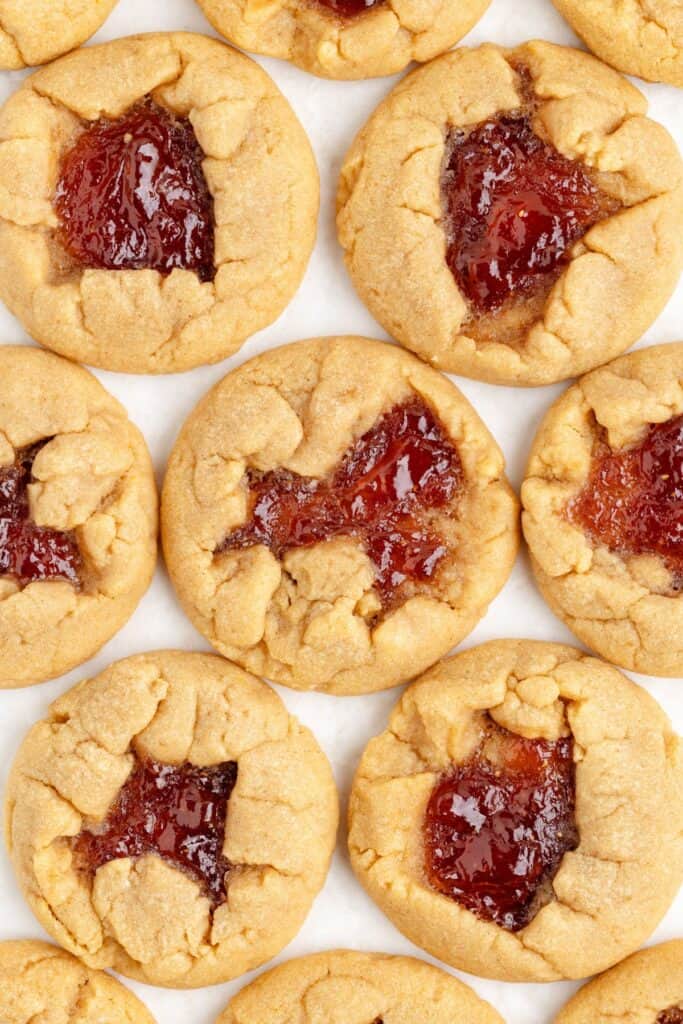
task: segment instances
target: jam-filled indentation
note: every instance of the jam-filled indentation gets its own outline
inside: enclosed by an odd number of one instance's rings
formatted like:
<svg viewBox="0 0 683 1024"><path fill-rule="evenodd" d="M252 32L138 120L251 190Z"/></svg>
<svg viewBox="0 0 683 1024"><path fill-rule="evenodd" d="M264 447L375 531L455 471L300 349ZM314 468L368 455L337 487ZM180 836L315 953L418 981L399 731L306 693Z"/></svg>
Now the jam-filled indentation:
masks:
<svg viewBox="0 0 683 1024"><path fill-rule="evenodd" d="M683 1005L679 1005L677 1006L673 1006L660 1012L656 1019L655 1024L683 1024Z"/></svg>
<svg viewBox="0 0 683 1024"><path fill-rule="evenodd" d="M387 0L314 0L315 3L327 9L342 19L353 19L378 7L386 6Z"/></svg>

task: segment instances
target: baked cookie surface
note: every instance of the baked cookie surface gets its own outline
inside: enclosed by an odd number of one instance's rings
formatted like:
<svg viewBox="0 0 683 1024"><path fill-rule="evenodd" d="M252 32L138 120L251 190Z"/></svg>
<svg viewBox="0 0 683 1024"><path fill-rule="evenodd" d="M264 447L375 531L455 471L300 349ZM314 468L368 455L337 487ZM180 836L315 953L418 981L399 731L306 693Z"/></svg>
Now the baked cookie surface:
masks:
<svg viewBox="0 0 683 1024"><path fill-rule="evenodd" d="M58 676L87 660L127 622L150 583L157 557L157 495L151 460L142 435L129 420L123 407L85 370L37 348L0 346L0 688L24 686Z"/></svg>
<svg viewBox="0 0 683 1024"><path fill-rule="evenodd" d="M0 296L37 341L71 358L118 371L144 373L174 372L222 359L236 351L248 336L272 322L284 309L298 287L314 243L319 193L317 170L308 139L286 100L257 64L223 44L200 35L177 33L132 37L74 52L31 76L0 111Z"/></svg>
<svg viewBox="0 0 683 1024"><path fill-rule="evenodd" d="M522 490L523 526L537 582L550 607L584 643L612 662L634 671L663 676L680 676L683 672L683 548L679 531L682 512L681 477L683 470L683 343L644 348L591 373L570 388L549 410L534 441Z"/></svg>
<svg viewBox="0 0 683 1024"><path fill-rule="evenodd" d="M637 1024L678 1024L683 1018L683 940L674 940L639 952L586 985L567 1003L556 1019L556 1024L592 1024L604 1020Z"/></svg>
<svg viewBox="0 0 683 1024"><path fill-rule="evenodd" d="M200 403L184 425L170 458L163 494L163 536L167 565L181 602L195 625L219 652L260 675L292 687L353 695L394 686L432 664L472 629L509 575L518 547L517 500L505 479L502 453L478 416L454 384L398 347L357 337L306 340L267 352L227 375Z"/></svg>
<svg viewBox="0 0 683 1024"><path fill-rule="evenodd" d="M386 1024L413 1024L417 1020L430 1024L450 1024L458 1020L479 1024L502 1024L497 1012L460 981L427 963L408 957L337 950L304 957L287 962L267 972L236 995L218 1019L217 1024L256 1024L266 1020L271 1024L286 1024L297 1019L305 1019L308 1024L325 1024L343 1020L353 1024L366 1024L372 1020Z"/></svg>
<svg viewBox="0 0 683 1024"><path fill-rule="evenodd" d="M408 689L391 716L389 729L370 742L359 765L349 804L349 846L353 868L366 890L399 929L416 944L460 970L505 981L543 982L583 977L607 968L634 950L652 932L674 898L683 876L683 766L681 746L662 710L649 695L610 666L565 646L527 641L495 641L441 662Z"/></svg>
<svg viewBox="0 0 683 1024"><path fill-rule="evenodd" d="M249 51L284 59L320 76L336 79L359 79L392 74L403 69L412 61L425 62L448 49L462 38L482 16L491 0L375 0L245 0L197 0L215 29L235 44Z"/></svg>
<svg viewBox="0 0 683 1024"><path fill-rule="evenodd" d="M39 921L58 942L93 968L110 968L150 984L187 989L225 981L256 967L280 951L297 933L326 875L335 840L338 817L337 797L330 766L311 733L290 716L276 694L265 684L216 656L175 652L156 652L120 661L94 679L77 686L53 704L48 717L27 734L12 769L6 797L6 837L21 888Z"/></svg>
<svg viewBox="0 0 683 1024"><path fill-rule="evenodd" d="M650 81L669 83L683 88L683 8L678 0L553 0L556 7L586 44L596 55L622 72L639 76Z"/></svg>
<svg viewBox="0 0 683 1024"><path fill-rule="evenodd" d="M90 970L69 954L46 943L37 941L5 941L0 944L0 1018L4 1024L32 1024L43 1020L63 1024L154 1024L151 1014L136 997L115 979L101 972Z"/></svg>
<svg viewBox="0 0 683 1024"><path fill-rule="evenodd" d="M119 0L60 0L59 4L51 0L0 0L0 69L16 70L49 62L83 43L99 29L116 5Z"/></svg>
<svg viewBox="0 0 683 1024"><path fill-rule="evenodd" d="M342 169L338 195L338 233L353 284L371 312L395 339L441 369L497 384L544 385L591 369L633 345L660 312L678 282L683 258L683 163L667 130L645 117L647 104L641 93L615 72L585 53L543 42L530 42L510 51L490 45L448 53L406 77L380 105L352 145Z"/></svg>

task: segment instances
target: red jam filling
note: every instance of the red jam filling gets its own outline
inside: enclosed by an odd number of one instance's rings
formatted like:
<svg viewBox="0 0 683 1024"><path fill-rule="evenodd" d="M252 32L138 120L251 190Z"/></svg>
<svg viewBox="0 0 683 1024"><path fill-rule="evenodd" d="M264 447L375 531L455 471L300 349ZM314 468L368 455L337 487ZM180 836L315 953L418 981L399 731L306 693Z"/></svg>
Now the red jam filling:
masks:
<svg viewBox="0 0 683 1024"><path fill-rule="evenodd" d="M229 762L202 769L188 764L173 766L146 760L138 763L122 789L105 822L95 831L82 831L74 843L77 860L81 867L93 874L104 864L119 858L137 858L147 854L156 854L197 881L215 909L226 900L226 877L231 865L223 854L228 802L237 779L237 763Z"/></svg>
<svg viewBox="0 0 683 1024"><path fill-rule="evenodd" d="M656 1024L683 1024L683 1006L673 1006L661 1012L656 1019Z"/></svg>
<svg viewBox="0 0 683 1024"><path fill-rule="evenodd" d="M676 580L683 586L683 414L663 423L650 426L642 441L633 447L613 451L602 441L594 459L589 478L583 490L568 508L569 518L583 528L592 539L614 551L626 554L651 554L660 556L671 569Z"/></svg>
<svg viewBox="0 0 683 1024"><path fill-rule="evenodd" d="M481 918L514 932L526 927L541 907L546 888L556 873L564 854L578 845L574 818L575 792L572 738L555 741L527 740L496 727L467 762L456 765L437 782L429 800L425 822L426 873L432 886Z"/></svg>
<svg viewBox="0 0 683 1024"><path fill-rule="evenodd" d="M594 224L605 215L605 200L580 162L567 159L533 132L529 116L504 115L466 131L452 129L448 132L441 190L447 240L446 260L458 286L478 314L496 311L512 297L524 298L540 287L550 287L568 261L570 248Z"/></svg>
<svg viewBox="0 0 683 1024"><path fill-rule="evenodd" d="M261 474L251 473L249 479L251 513L248 522L229 535L218 550L222 551L264 544L279 558L286 550L309 546L340 535L358 536L376 569L376 586L386 606L404 582L431 580L446 555L448 546L428 522L428 511L442 509L455 499L464 482L460 457L429 407L416 398L389 411L348 450L332 477L325 480L305 478L284 469Z"/></svg>
<svg viewBox="0 0 683 1024"><path fill-rule="evenodd" d="M115 270L132 269L154 269L165 275L177 267L195 272L203 282L215 277L213 201L201 167L204 156L190 123L146 98L116 121L99 120L86 129L63 161L54 203L61 222L60 240L72 258L84 267Z"/></svg>
<svg viewBox="0 0 683 1024"><path fill-rule="evenodd" d="M342 18L354 18L374 8L385 4L387 0L317 0L315 1Z"/></svg>
<svg viewBox="0 0 683 1024"><path fill-rule="evenodd" d="M77 543L72 534L37 525L31 521L28 494L28 487L32 479L32 467L35 458L45 442L19 452L13 466L0 469L0 575L14 576L22 585L41 580L64 580L76 585L80 584L81 557Z"/></svg>

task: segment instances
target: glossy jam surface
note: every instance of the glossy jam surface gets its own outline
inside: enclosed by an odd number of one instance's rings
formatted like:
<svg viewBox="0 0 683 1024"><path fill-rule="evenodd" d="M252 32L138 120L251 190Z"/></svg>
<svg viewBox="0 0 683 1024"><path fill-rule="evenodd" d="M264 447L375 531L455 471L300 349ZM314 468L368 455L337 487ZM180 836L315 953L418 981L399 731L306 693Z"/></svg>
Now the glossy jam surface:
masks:
<svg viewBox="0 0 683 1024"><path fill-rule="evenodd" d="M23 586L38 580L65 580L75 585L80 583L81 558L77 542L72 534L37 525L30 518L28 487L32 479L32 468L34 459L44 444L39 444L19 452L13 466L0 469L0 575L14 576Z"/></svg>
<svg viewBox="0 0 683 1024"><path fill-rule="evenodd" d="M308 546L341 535L359 536L376 569L376 585L386 605L405 580L425 581L433 577L446 554L447 546L428 522L428 511L444 508L456 498L464 480L460 457L431 410L417 398L388 412L348 450L332 477L322 481L304 478L283 469L250 477L251 514L248 522L227 537L220 550L242 548L263 543L279 557L287 550Z"/></svg>
<svg viewBox="0 0 683 1024"><path fill-rule="evenodd" d="M470 131L451 130L448 136L441 187L447 242L447 262L461 291L479 314L497 310L512 297L524 297L539 287L547 287L563 268L570 248L603 214L604 199L581 164L566 158L534 134L528 117L508 115L481 124Z"/></svg>
<svg viewBox="0 0 683 1024"><path fill-rule="evenodd" d="M574 818L575 788L571 738L555 741L527 740L495 727L469 761L456 766L441 778L430 795L425 822L426 873L432 886L477 915L513 932L525 927L540 909L544 886L551 882L565 853L578 845Z"/></svg>
<svg viewBox="0 0 683 1024"><path fill-rule="evenodd" d="M105 822L95 831L83 831L74 842L77 863L92 874L105 864L118 858L135 858L148 854L156 854L198 882L215 907L224 902L226 897L225 877L231 866L222 853L229 799L237 779L237 764L231 761L205 769L187 764L172 766L145 759L139 762L123 787Z"/></svg>
<svg viewBox="0 0 683 1024"><path fill-rule="evenodd" d="M650 426L641 442L633 447L613 451L604 443L598 448L587 484L568 509L569 518L582 527L594 541L623 554L652 554L660 556L670 567L676 580L683 586L683 415L663 423Z"/></svg>
<svg viewBox="0 0 683 1024"><path fill-rule="evenodd" d="M375 8L385 6L387 0L315 0L316 3L331 11L338 16L342 18L354 18Z"/></svg>
<svg viewBox="0 0 683 1024"><path fill-rule="evenodd" d="M673 1006L661 1012L656 1019L656 1024L683 1024L683 1005Z"/></svg>
<svg viewBox="0 0 683 1024"><path fill-rule="evenodd" d="M54 202L61 223L60 238L69 255L83 267L105 269L153 269L165 274L177 268L195 271L203 282L215 277L213 201L202 170L203 155L189 120L177 117L147 98L116 121L99 120L84 131L64 160Z"/></svg>

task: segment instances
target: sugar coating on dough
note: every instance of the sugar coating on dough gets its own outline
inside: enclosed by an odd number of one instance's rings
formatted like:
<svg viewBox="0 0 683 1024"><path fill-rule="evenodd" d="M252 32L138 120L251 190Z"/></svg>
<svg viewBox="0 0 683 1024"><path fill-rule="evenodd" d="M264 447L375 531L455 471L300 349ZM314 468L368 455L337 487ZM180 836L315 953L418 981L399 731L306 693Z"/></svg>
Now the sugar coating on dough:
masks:
<svg viewBox="0 0 683 1024"><path fill-rule="evenodd" d="M0 576L0 688L28 685L58 676L87 660L126 623L149 585L157 558L157 493L150 457L143 437L128 418L125 410L88 372L52 354L34 348L0 346L0 467L12 466L17 451L49 438L35 459L29 493L30 513L36 524L74 533L83 559L82 588L61 580L34 581L23 587L11 576Z"/></svg>
<svg viewBox="0 0 683 1024"><path fill-rule="evenodd" d="M683 7L679 0L553 0L558 10L587 45L596 55L622 72L639 76L645 79L683 87Z"/></svg>
<svg viewBox="0 0 683 1024"><path fill-rule="evenodd" d="M63 946L93 968L111 968L138 981L178 988L192 988L231 980L276 955L297 934L326 875L334 845L338 819L337 795L329 763L311 733L290 716L278 696L265 684L217 656L176 652L156 652L119 661L95 679L83 682L53 704L48 717L30 730L14 762L6 796L6 838L21 889L42 925ZM227 900L212 913L210 902L194 880L159 857L121 858L101 866L92 879L75 868L69 837L104 819L134 766L134 755L170 764L214 765L236 760L238 779L229 801L223 853L233 866L228 878Z"/></svg>
<svg viewBox="0 0 683 1024"><path fill-rule="evenodd" d="M0 0L0 69L15 70L46 63L79 46L98 30L116 5L117 0L40 0Z"/></svg>
<svg viewBox="0 0 683 1024"><path fill-rule="evenodd" d="M607 1019L613 1024L655 1024L657 1017L661 1012L674 1006L683 1007L683 940L678 939L640 951L583 987L565 1006L555 1020L555 1024L594 1024Z"/></svg>
<svg viewBox="0 0 683 1024"><path fill-rule="evenodd" d="M534 441L522 490L523 526L537 582L552 609L584 643L609 660L633 671L664 676L683 675L683 595L672 592L670 571L656 555L623 556L591 541L579 525L572 524L565 515L566 504L584 488L590 472L593 448L599 426L605 429L609 445L616 450L638 442L649 424L665 422L683 412L683 342L643 349L592 372L570 388L549 410Z"/></svg>
<svg viewBox="0 0 683 1024"><path fill-rule="evenodd" d="M396 346L348 337L310 340L267 352L227 375L202 401L184 425L170 459L163 494L163 536L167 565L182 604L196 626L219 652L258 674L298 689L316 689L339 694L357 694L393 686L425 669L469 633L508 576L518 548L517 502L505 478L503 454L469 403L447 379ZM280 561L265 545L215 554L223 539L248 517L245 471L283 468L307 477L323 478L333 471L348 448L389 409L418 394L434 411L461 457L466 483L455 514L445 509L434 522L450 548L442 568L422 591L401 596L402 604L377 618L382 606L374 587L375 569L359 541L349 536L286 552Z"/></svg>
<svg viewBox="0 0 683 1024"><path fill-rule="evenodd" d="M360 297L386 330L404 345L443 370L500 384L543 385L587 371L620 353L642 336L671 296L683 265L683 162L668 131L646 117L647 104L643 95L622 77L586 53L544 42L531 42L510 51L489 44L475 50L459 49L408 75L381 104L353 143L342 168L338 197L338 231L347 266ZM604 194L624 205L619 212L596 224L571 249L571 260L550 291L540 316L523 328L520 342L508 343L513 319L496 320L500 328L481 341L467 335L470 309L447 264L441 196L441 181L447 127L469 128L524 104L526 85L513 66L526 66L536 108L533 120L535 130L565 156L591 167Z"/></svg>
<svg viewBox="0 0 683 1024"><path fill-rule="evenodd" d="M91 970L67 953L46 943L37 941L5 941L0 944L0 1018L4 1024L35 1024L39 1021L48 1021L53 1024L154 1024L151 1014L131 992L113 978L101 972Z"/></svg>
<svg viewBox="0 0 683 1024"><path fill-rule="evenodd" d="M491 0L390 0L355 17L345 19L315 0L198 0L208 19L218 31L235 44L249 51L288 60L308 71L323 77L338 79L360 79L397 73L412 61L425 62L448 49L462 38L482 16Z"/></svg>
<svg viewBox="0 0 683 1024"><path fill-rule="evenodd" d="M459 980L424 962L408 957L337 950L291 960L265 973L237 993L215 1024L290 1024L295 1021L307 1024L368 1024L375 1020L382 1020L384 1024L453 1024L461 1021L470 1024L502 1024L502 1019L496 1011Z"/></svg>
<svg viewBox="0 0 683 1024"><path fill-rule="evenodd" d="M78 51L31 75L0 111L0 297L35 339L65 356L112 370L141 373L175 372L222 359L234 353L249 335L271 323L282 312L300 283L315 239L319 189L317 169L308 139L287 101L259 65L220 42L199 35L172 33L127 38ZM167 276L153 270L82 269L70 263L55 235L59 225L53 202L62 160L88 122L119 117L146 95L190 121L205 156L203 170L214 201L216 277L204 284L194 272L176 268Z"/></svg>
<svg viewBox="0 0 683 1024"><path fill-rule="evenodd" d="M637 948L652 932L672 902L683 879L683 748L663 711L650 696L615 669L570 647L530 641L493 641L441 662L411 686L393 711L388 729L368 744L358 768L349 804L349 846L352 864L359 880L384 912L410 940L456 968L485 977L518 982L543 982L585 977L610 966ZM527 738L557 739L571 731L576 763L576 822L579 833L579 847L565 854L543 906L528 925L513 933L479 917L431 887L426 879L423 826L427 804L436 782L453 763L465 762L477 746L484 713L500 726Z"/></svg>

